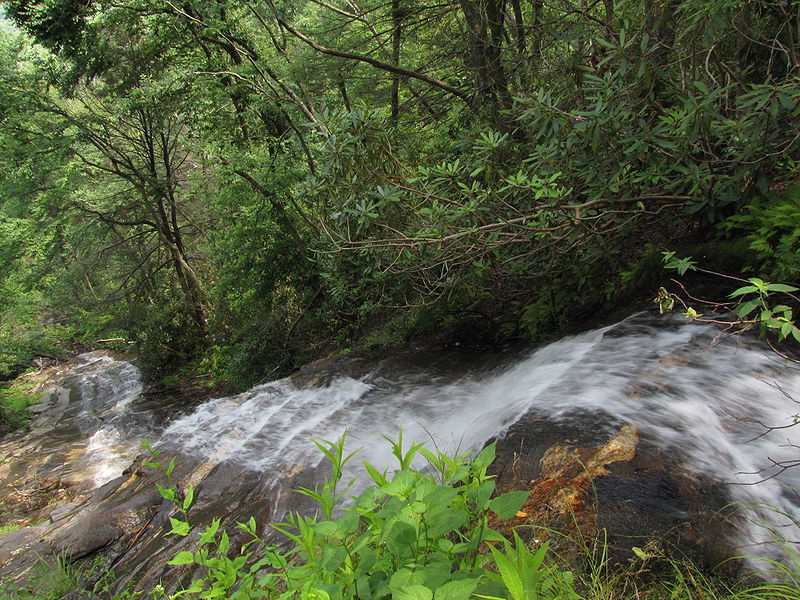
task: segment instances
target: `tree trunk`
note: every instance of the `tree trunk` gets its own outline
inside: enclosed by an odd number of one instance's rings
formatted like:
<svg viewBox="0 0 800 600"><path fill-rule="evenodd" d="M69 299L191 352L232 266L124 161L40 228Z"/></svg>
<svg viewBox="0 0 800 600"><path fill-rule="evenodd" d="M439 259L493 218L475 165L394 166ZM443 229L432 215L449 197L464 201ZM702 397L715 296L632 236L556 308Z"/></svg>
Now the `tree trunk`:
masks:
<svg viewBox="0 0 800 600"><path fill-rule="evenodd" d="M393 28L392 32L391 61L392 65L396 67L400 67L400 54L402 34L402 27L403 15L401 7L401 0L392 0L391 10L392 14L392 22ZM393 126L397 126L399 118L399 93L400 75L396 72L392 73L390 97L391 109L391 122Z"/></svg>
<svg viewBox="0 0 800 600"><path fill-rule="evenodd" d="M465 62L468 69L472 71L475 81L475 95L473 99L473 105L488 107L493 126L502 131L509 129L501 112L511 106L511 98L502 61L502 43L503 21L502 0L459 0L466 25L469 44Z"/></svg>

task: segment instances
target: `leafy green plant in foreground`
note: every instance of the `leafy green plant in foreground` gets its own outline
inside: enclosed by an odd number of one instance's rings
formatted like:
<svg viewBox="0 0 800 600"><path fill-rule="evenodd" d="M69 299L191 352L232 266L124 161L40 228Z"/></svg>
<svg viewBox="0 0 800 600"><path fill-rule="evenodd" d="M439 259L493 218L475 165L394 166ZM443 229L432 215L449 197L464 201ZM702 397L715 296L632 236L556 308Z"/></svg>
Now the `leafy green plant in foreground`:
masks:
<svg viewBox="0 0 800 600"><path fill-rule="evenodd" d="M158 600L192 598L340 600L355 598L370 600L664 600L780 600L798 597L798 574L792 563L767 565L777 581L760 583L725 581L693 565L638 548L628 566L610 565L606 543L581 547L587 567L574 575L555 561L546 542L529 547L515 531L511 541L490 527L491 513L503 520L515 515L529 494L523 491L492 497L495 486L487 472L496 452L492 444L472 459L465 455L454 458L416 444L405 450L401 434L397 441L390 442L399 467L391 473L381 472L365 462L371 485L341 505L352 485L342 482L344 466L355 456L344 452L344 437L335 442L315 442L331 464L332 475L316 488L298 491L316 502L319 511L316 517L292 513L284 523L270 526L291 542L289 551L267 541L253 518L235 526L248 540L236 545L219 517L204 527L194 526L189 519L196 492L190 487L182 492L170 482L175 460L162 467L155 449L147 465L161 470L168 483L158 491L176 507L168 534L185 538L191 550L179 551L169 564L185 570L189 585L171 594L159 584L148 595ZM641 579L656 561L667 566L663 577ZM422 469L414 468L414 459L422 457L428 464Z"/></svg>
<svg viewBox="0 0 800 600"><path fill-rule="evenodd" d="M343 467L354 455L344 453L344 440L316 443L332 465L332 477L315 489L299 490L319 505L317 516L290 514L285 522L271 526L294 544L286 553L260 536L254 519L236 525L250 540L235 549L219 518L199 530L187 518L195 494L191 488L181 495L175 487L159 487L162 496L175 503L178 516L172 518L170 535L192 538L195 549L181 551L169 562L198 574L189 586L173 594L170 598L190 597L243 599L256 598L312 598L320 600L351 598L407 600L465 600L470 597L523 599L578 599L571 573L546 562L547 543L532 552L516 534L511 542L490 527L490 512L502 520L515 515L527 497L527 492L513 492L492 498L496 486L486 471L496 455L492 444L471 460L465 455L455 458L416 445L403 449L402 437L391 445L400 467L389 475L364 462L372 484L343 507L339 504L351 486L342 484ZM414 458L424 456L431 468L422 471L411 467ZM162 469L168 477L175 463L161 468L156 458L148 464Z"/></svg>

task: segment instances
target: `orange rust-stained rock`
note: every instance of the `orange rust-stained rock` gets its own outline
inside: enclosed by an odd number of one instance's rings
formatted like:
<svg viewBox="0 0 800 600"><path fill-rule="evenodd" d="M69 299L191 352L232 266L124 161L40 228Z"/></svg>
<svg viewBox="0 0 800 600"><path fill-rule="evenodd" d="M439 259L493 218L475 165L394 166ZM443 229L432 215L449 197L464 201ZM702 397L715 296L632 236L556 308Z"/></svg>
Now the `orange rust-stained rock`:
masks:
<svg viewBox="0 0 800 600"><path fill-rule="evenodd" d="M591 535L596 534L596 515L592 503L588 501L588 492L593 481L610 473L608 466L613 463L633 460L639 441L638 431L634 425L624 424L615 437L599 448L576 448L561 444L552 445L545 453L540 462L540 475L530 483L531 493L516 517L503 522L495 521L492 526L507 534L519 524L519 518L525 518L527 523L560 528L577 529L580 534Z"/></svg>

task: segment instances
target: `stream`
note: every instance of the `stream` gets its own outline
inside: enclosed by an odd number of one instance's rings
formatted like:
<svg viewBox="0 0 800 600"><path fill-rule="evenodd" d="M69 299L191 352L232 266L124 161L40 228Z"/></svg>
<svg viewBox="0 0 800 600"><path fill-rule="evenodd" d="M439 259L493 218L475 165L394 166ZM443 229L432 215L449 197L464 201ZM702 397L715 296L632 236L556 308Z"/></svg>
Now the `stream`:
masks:
<svg viewBox="0 0 800 600"><path fill-rule="evenodd" d="M590 428L601 446L625 431L635 438L628 467L615 458L599 470L594 501L602 505L604 493L616 502L621 540L636 515L661 511L670 516L667 530L690 524L694 531L705 531L715 511L734 506L720 533L732 553L780 556L780 542L797 543L800 535L795 519L800 513L800 468L782 468L800 459L800 427L792 427L800 398L800 370L788 367L755 338L719 335L718 328L641 313L616 324L568 337L523 354L433 353L411 349L375 362L343 358L307 368L305 375L260 385L241 395L210 400L193 409L159 406L146 397L138 368L101 353L92 353L52 374L53 383L28 434L0 441L0 499L9 517L42 523L0 536L0 562L9 573L24 573L26 552L55 553L68 549L73 556L88 556L107 551L132 579L143 584L165 580L163 564L181 546L161 536L168 512L153 490L154 475L141 474L141 441L149 438L164 457L176 456L176 481L198 487L197 522L221 515L243 520L253 513L262 522L278 519L298 502L292 488L317 482L326 471L312 440L336 440L346 433L346 447L381 470L395 468L388 441L402 429L406 445L417 441L451 454L478 450L491 439L498 439L498 487L508 479L506 466L527 453L531 473L524 473L525 484L543 476L544 457L554 445L583 447L580 437ZM65 496L17 515L7 508L27 482L52 482ZM363 484L366 479L361 460L352 460L345 475ZM671 499L670 507L641 507L661 497ZM715 538L693 543L705 549Z"/></svg>

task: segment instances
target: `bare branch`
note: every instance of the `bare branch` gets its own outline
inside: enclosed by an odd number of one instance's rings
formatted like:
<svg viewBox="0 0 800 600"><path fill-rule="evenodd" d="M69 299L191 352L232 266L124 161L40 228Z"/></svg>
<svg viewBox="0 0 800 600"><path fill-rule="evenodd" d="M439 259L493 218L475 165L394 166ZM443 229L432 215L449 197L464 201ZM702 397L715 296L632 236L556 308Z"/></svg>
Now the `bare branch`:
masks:
<svg viewBox="0 0 800 600"><path fill-rule="evenodd" d="M340 58L362 62L385 71L406 77L416 79L443 90L463 100L468 106L472 103L469 95L445 82L430 76L398 66L392 65L364 55L330 49L315 42L289 25L284 20L279 18L278 22L280 26L309 46L321 53Z"/></svg>

